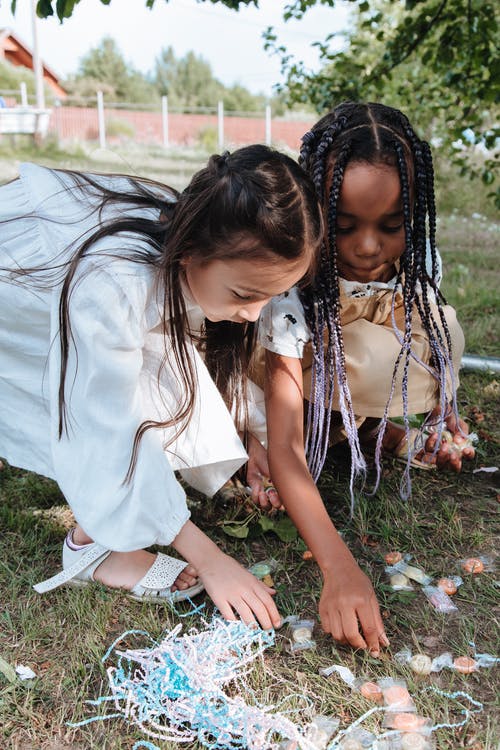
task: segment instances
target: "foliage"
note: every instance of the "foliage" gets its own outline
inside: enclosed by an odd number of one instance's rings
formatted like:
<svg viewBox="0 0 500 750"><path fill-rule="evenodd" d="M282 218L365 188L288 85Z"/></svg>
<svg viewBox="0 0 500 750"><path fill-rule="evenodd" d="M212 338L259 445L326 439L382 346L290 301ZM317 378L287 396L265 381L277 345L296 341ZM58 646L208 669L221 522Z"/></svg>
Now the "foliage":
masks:
<svg viewBox="0 0 500 750"><path fill-rule="evenodd" d="M67 81L68 93L89 96L99 89L103 90L108 96L116 101L151 103L159 100L158 92L152 83L141 73L126 62L115 41L111 37L106 36L82 58L77 75Z"/></svg>
<svg viewBox="0 0 500 750"><path fill-rule="evenodd" d="M45 18L54 15L54 7L58 18L62 22L67 18L71 17L76 6L81 0L37 0L36 10L38 17ZM239 10L239 5L258 5L258 0L209 0L210 2L214 4L219 2L229 8L235 10ZM155 0L145 0L145 7L152 9L155 3ZM11 5L12 13L16 12L17 0L11 0ZM100 0L102 4L109 5L112 0ZM204 2L208 0L198 0Z"/></svg>
<svg viewBox="0 0 500 750"><path fill-rule="evenodd" d="M496 52L499 40L498 7L491 0L407 0L404 4L396 0L362 0L354 9L352 26L346 33L343 51L332 51L333 34L316 43L324 66L317 75L308 71L303 63L294 61L271 28L265 34L265 47L280 56L289 99L293 102L312 102L319 113L327 111L341 100L382 100L405 111L417 126L438 143L464 174L480 175L485 184L492 185L499 159L496 149L500 131L494 124L498 113L500 63ZM335 5L335 0L297 0L287 7L284 17L300 19L308 9L318 4ZM469 157L477 150L487 153L480 164Z"/></svg>
<svg viewBox="0 0 500 750"><path fill-rule="evenodd" d="M28 96L35 96L35 79L33 71L24 67L16 66L5 60L0 60L0 89L4 91L19 91L21 83L25 83ZM51 102L54 98L54 93L47 84L44 86L45 94L45 98L47 102Z"/></svg>

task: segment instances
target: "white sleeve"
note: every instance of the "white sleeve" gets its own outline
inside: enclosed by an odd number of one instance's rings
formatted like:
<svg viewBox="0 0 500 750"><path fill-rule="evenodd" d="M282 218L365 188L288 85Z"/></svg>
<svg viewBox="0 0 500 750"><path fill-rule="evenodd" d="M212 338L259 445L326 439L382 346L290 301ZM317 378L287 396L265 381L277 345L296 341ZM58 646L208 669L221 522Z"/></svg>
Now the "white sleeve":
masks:
<svg viewBox="0 0 500 750"><path fill-rule="evenodd" d="M125 482L137 429L147 416L140 387L140 377L143 361L142 349L146 332L144 317L146 291L144 278L134 283L132 276L124 286L101 267L83 275L72 290L69 309L72 335L65 384L68 431L58 438L58 397L60 362L58 331L54 331L49 363L51 399L51 439L56 478L78 522L95 541L113 550L128 551L156 544L170 544L189 517L184 491L177 481L163 449L160 431L153 428L146 431L140 443L135 469L130 482ZM58 295L54 294L52 319L57 321Z"/></svg>
<svg viewBox="0 0 500 750"><path fill-rule="evenodd" d="M278 354L295 358L302 358L304 346L311 338L309 330L305 320L304 310L299 297L298 291L295 287L290 290L270 300L261 313L259 320L258 337L259 343L265 348Z"/></svg>

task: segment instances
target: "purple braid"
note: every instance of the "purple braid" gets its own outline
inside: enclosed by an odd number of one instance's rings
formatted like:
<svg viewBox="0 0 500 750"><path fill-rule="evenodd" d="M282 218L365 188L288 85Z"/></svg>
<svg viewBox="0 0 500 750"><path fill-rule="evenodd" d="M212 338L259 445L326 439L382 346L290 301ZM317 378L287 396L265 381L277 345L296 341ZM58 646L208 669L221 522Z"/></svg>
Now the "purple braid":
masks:
<svg viewBox="0 0 500 750"><path fill-rule="evenodd" d="M313 366L311 392L307 421L307 452L312 475L317 480L324 463L328 446L334 390L337 385L339 406L351 451L351 500L355 476L364 472L365 464L360 448L354 411L346 373L346 360L342 333L337 248L337 208L345 170L352 162L396 167L400 178L404 219L405 247L400 259L392 301L392 325L401 347L394 366L389 396L378 431L375 454L377 473L374 492L380 483L382 443L395 390L398 371L402 367L403 420L407 437L409 433L408 375L411 358L417 361L438 380L441 410L440 431L443 427L446 401L446 373L450 373L453 391L453 407L456 411L455 382L451 354L451 338L442 307L443 298L438 287L438 257L436 247L436 217L432 157L429 145L419 139L405 115L395 109L381 104L344 102L322 118L303 138L299 161L312 177L325 214L327 230L317 276L310 286L300 291L307 323L310 329L313 351ZM429 339L431 363L421 362L412 350L412 314L416 310ZM397 330L394 310L397 290L403 296L404 332ZM411 492L409 455L400 493L407 498ZM427 224L432 273L427 272ZM431 290L436 301L439 319L433 314L430 302Z"/></svg>

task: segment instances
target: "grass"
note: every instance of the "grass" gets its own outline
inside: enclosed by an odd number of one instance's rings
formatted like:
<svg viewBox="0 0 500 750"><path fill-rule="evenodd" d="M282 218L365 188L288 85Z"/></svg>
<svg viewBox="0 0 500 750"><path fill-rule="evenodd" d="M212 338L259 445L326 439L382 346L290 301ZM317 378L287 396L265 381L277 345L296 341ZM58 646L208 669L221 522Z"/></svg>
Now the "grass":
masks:
<svg viewBox="0 0 500 750"><path fill-rule="evenodd" d="M406 679L419 711L437 723L460 722L467 700L454 701L425 689L432 685L446 692L464 691L485 705L463 728L436 731L438 749L494 750L499 738L495 707L498 667L467 675L446 671L420 679L391 657L404 646L434 656L447 650L456 655L470 654L469 642L473 639L479 652L498 653L498 629L495 614L499 594L494 572L466 577L454 599L460 611L454 615L436 614L420 591L395 593L387 585L382 554L393 548L412 554L415 562L433 576L460 574L458 560L474 553L494 556L499 493L497 474L472 473L475 467L498 465L500 376L463 372L459 397L461 411L481 437L476 459L460 474L414 472L412 499L405 503L398 496L401 466L388 460L377 497L360 497L353 518L349 518L348 468L345 450L331 451L319 485L331 515L361 565L374 582L392 646L380 661L338 645L315 628L316 649L291 655L286 651L287 630L278 631L276 645L266 652L263 670L258 663L247 677L249 687L263 704L277 703L289 695L287 707L298 711L292 718L305 723L317 712L340 718L343 727L369 708L365 700L336 677L322 678L317 669L337 662L372 680L386 675ZM100 658L116 637L131 627L147 631L157 639L180 620L170 609L133 603L122 594L96 586L91 589L60 589L40 597L31 586L59 569L62 535L72 519L55 482L5 465L0 476L0 656L11 665L28 664L37 674L36 680L11 682L0 672L0 747L15 750L128 750L144 735L122 721L98 722L74 730L67 724L93 715L95 709L84 702L107 692L107 677ZM495 260L498 226L487 218L472 218L473 213L487 214L471 201L471 214L447 213L439 223L439 243L445 266L445 294L463 322L469 353L496 355L494 329L498 330L498 289ZM211 503L190 491L193 519L224 549L246 565L271 557L279 562L274 577L281 614L316 618L321 582L316 564L302 560L304 545L300 538L284 543L272 532L263 533L254 523L247 540L236 540L223 533L222 522L245 514L233 501L221 498ZM196 168L198 156L146 154L140 162L134 153L127 156L133 169L156 177L164 172L181 183L183 173ZM39 158L77 168L122 171L122 165L83 154L54 153ZM8 177L6 152L0 152L0 174ZM185 629L200 622L196 615L183 619ZM367 728L376 728L380 720L376 715L367 721ZM18 160L34 158L33 154L21 153ZM178 611L186 613L189 606L181 604ZM171 743L161 743L162 748L177 747Z"/></svg>

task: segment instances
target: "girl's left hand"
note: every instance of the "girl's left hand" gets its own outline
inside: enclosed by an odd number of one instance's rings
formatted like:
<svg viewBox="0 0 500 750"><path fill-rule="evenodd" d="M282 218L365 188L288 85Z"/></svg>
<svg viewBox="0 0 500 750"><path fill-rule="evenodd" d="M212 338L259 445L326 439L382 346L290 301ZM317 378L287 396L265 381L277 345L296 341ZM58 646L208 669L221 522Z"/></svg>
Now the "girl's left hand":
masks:
<svg viewBox="0 0 500 750"><path fill-rule="evenodd" d="M267 456L267 451L256 437L251 434L249 434L247 450L249 455L246 478L248 486L251 490L251 498L255 505L259 506L262 510L278 509L282 509L283 506L277 492L273 486L269 486L270 482L265 480L270 474Z"/></svg>

